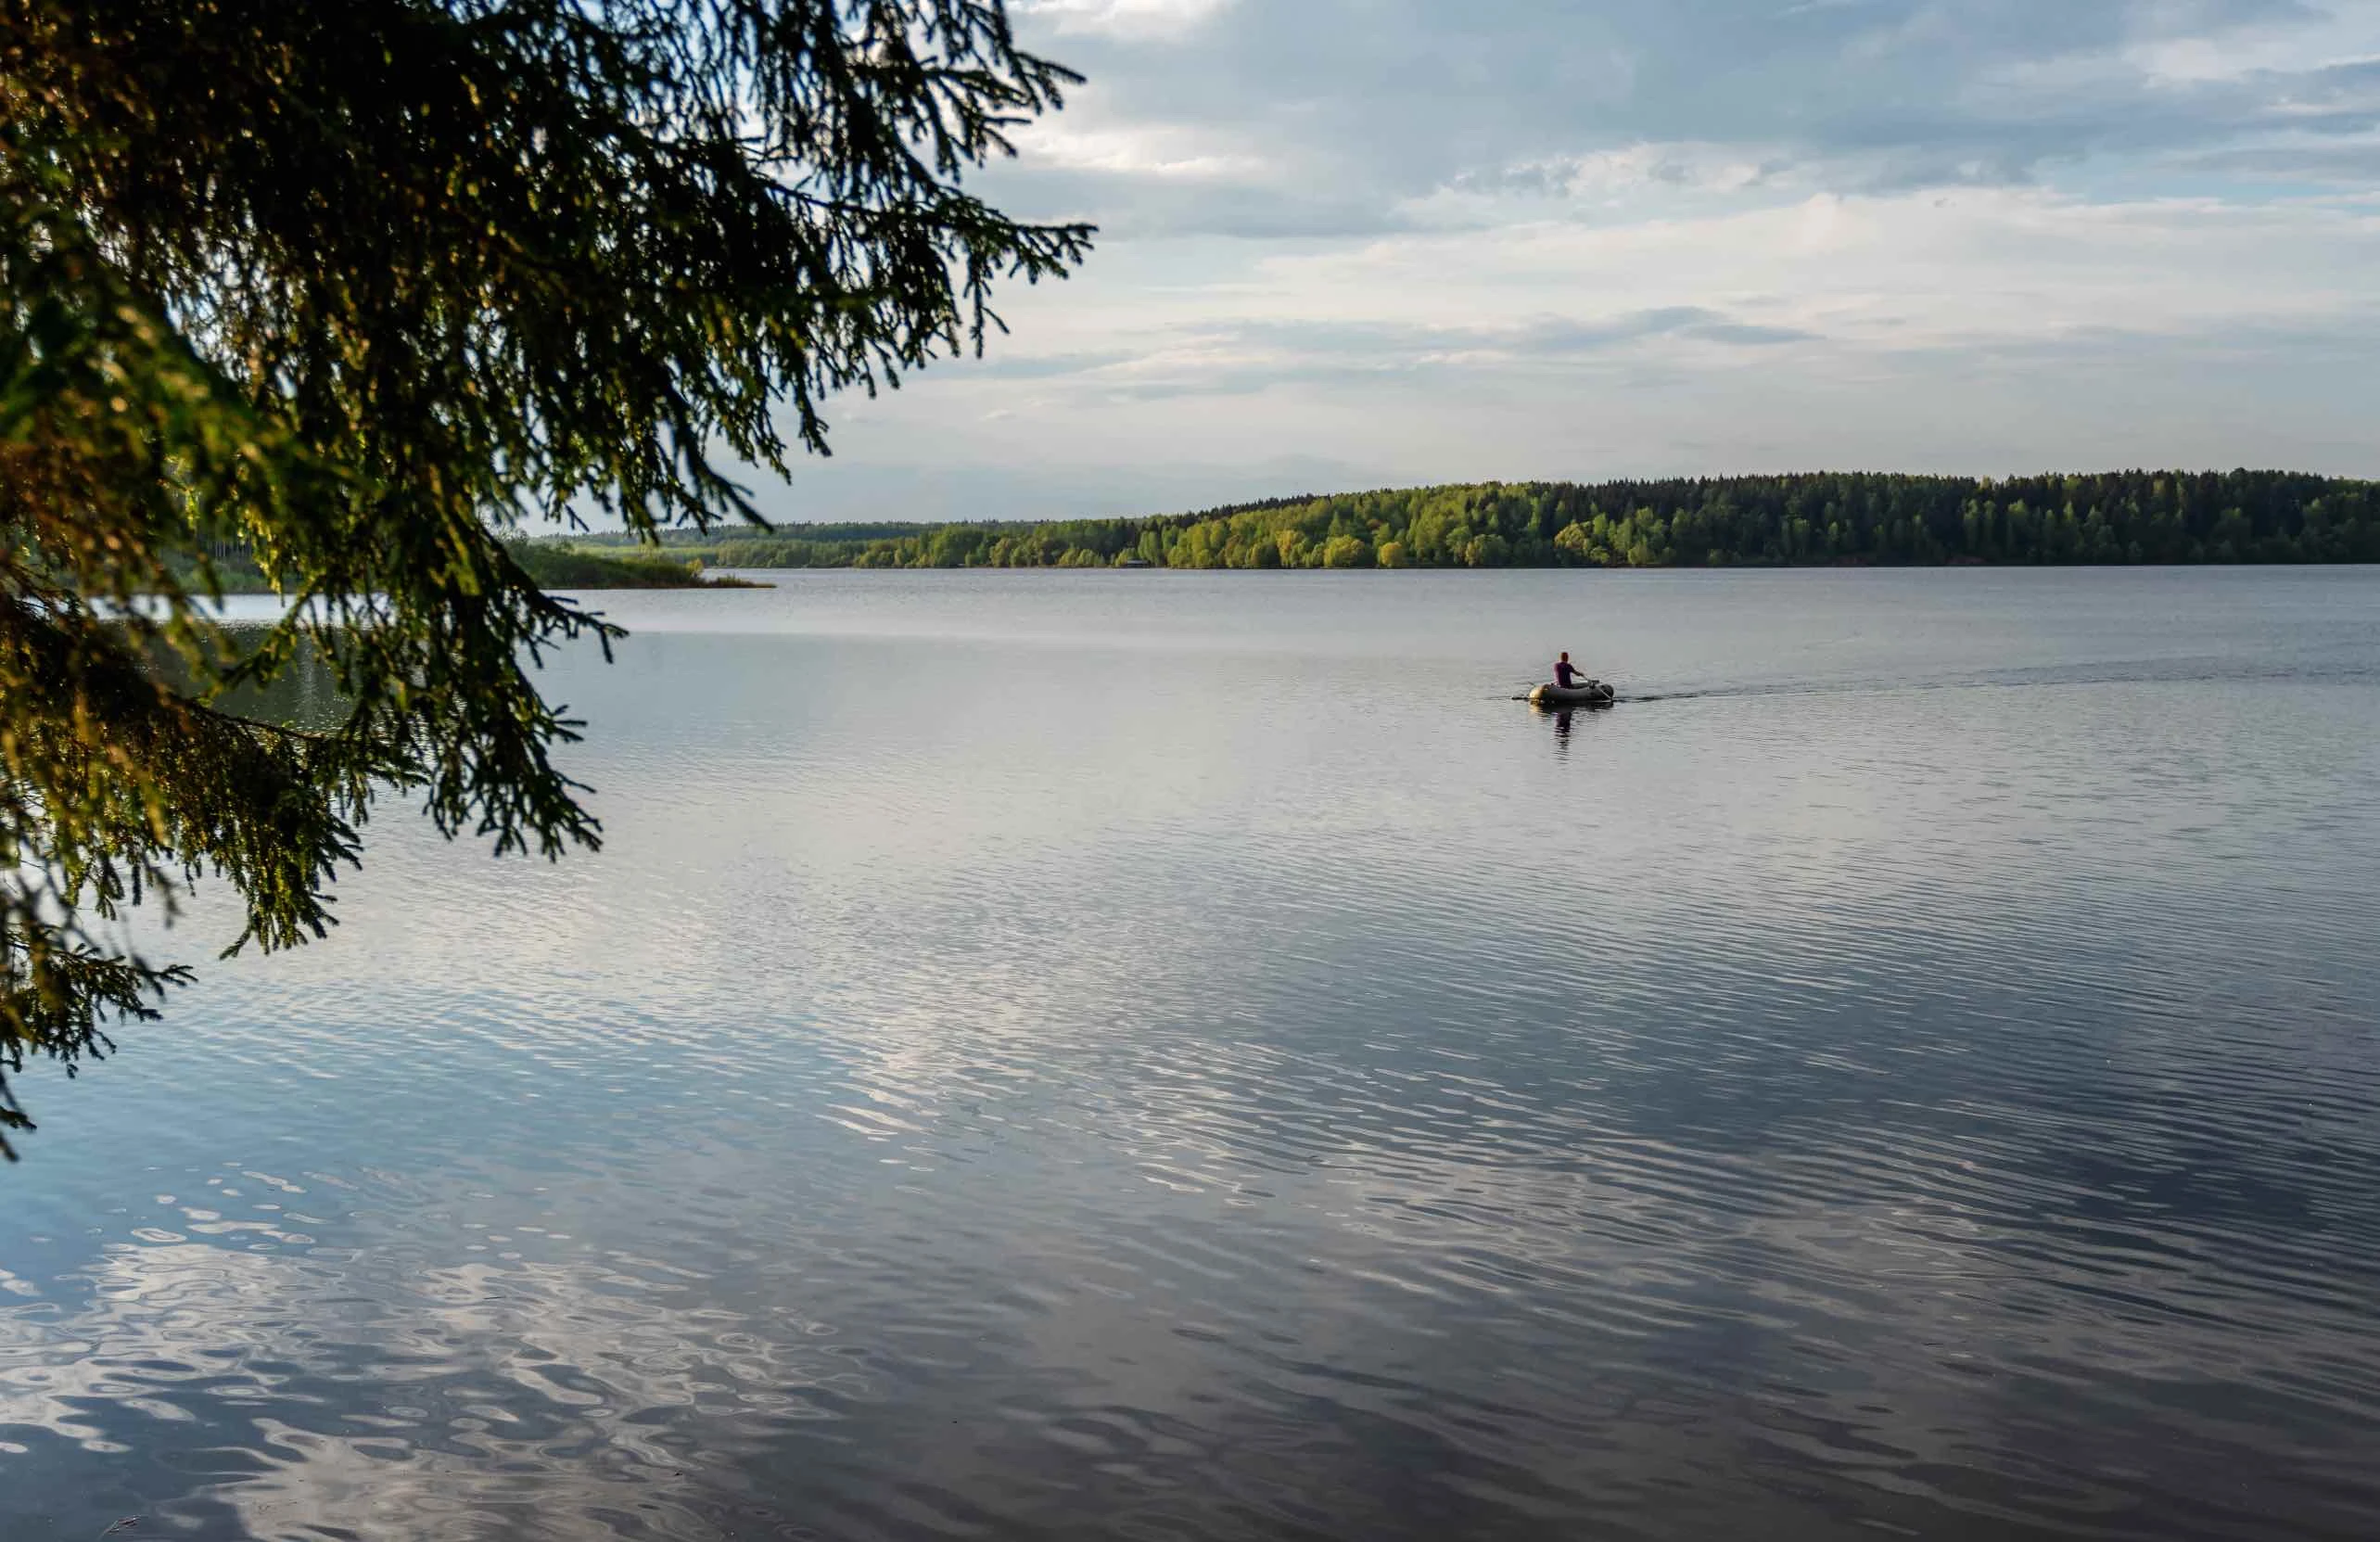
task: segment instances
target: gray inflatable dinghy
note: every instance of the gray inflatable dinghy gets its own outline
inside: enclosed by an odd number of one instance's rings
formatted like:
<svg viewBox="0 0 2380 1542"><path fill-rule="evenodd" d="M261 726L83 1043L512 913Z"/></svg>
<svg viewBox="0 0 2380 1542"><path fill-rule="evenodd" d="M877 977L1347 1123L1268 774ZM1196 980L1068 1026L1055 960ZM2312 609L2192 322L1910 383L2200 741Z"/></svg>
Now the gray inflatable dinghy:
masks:
<svg viewBox="0 0 2380 1542"><path fill-rule="evenodd" d="M1617 697L1614 688L1606 682L1590 680L1580 685L1566 687L1551 683L1540 683L1534 688L1527 698L1534 707L1599 707L1611 705Z"/></svg>

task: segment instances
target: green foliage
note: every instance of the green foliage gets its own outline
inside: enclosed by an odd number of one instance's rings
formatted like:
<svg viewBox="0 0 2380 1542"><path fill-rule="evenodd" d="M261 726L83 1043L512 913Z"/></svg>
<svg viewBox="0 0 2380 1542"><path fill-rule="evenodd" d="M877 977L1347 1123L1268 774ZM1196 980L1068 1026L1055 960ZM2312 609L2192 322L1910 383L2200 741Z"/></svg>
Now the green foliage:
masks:
<svg viewBox="0 0 2380 1542"><path fill-rule="evenodd" d="M730 576L705 577L703 560L643 546L594 550L547 541L507 540L506 550L523 573L541 589L578 591L700 587L750 587ZM186 588L199 588L209 581L222 594L274 594L274 587L246 549L236 547L211 555L203 580L198 562L185 557L172 564L175 576Z"/></svg>
<svg viewBox="0 0 2380 1542"><path fill-rule="evenodd" d="M1154 566L1183 567L1837 565L1979 563L2316 563L2380 561L2380 488L2369 482L2276 472L2133 473L2006 479L1833 474L1637 482L1481 484L1287 499L1181 516L1022 525L808 527L700 549L715 565L734 567L1049 566L1137 556Z"/></svg>
<svg viewBox="0 0 2380 1542"><path fill-rule="evenodd" d="M963 172L1007 150L1007 129L1057 105L1065 72L1015 47L998 0L370 0L316 6L263 0L0 0L0 1078L40 1053L68 1059L101 1044L108 1019L146 1013L180 973L112 949L96 930L145 897L213 873L247 900L246 940L274 949L320 934L331 920L325 891L379 790L411 788L441 830L552 856L599 833L548 753L574 726L537 694L527 669L554 646L614 631L541 588L504 536L530 522L600 511L641 537L752 513L714 454L783 471L794 444L823 450L825 397L880 386L986 335L994 283L1060 274L1083 255L1086 229L1020 225L963 190ZM305 730L244 717L225 704L309 652L335 679L343 717ZM294 602L280 625L236 635L210 626L200 605L251 562L264 585ZM0 1131L24 1125L0 1079Z"/></svg>
<svg viewBox="0 0 2380 1542"><path fill-rule="evenodd" d="M548 543L516 542L508 547L518 565L541 588L551 590L599 590L707 587L699 559L676 558L659 552L637 551L623 554L580 550Z"/></svg>

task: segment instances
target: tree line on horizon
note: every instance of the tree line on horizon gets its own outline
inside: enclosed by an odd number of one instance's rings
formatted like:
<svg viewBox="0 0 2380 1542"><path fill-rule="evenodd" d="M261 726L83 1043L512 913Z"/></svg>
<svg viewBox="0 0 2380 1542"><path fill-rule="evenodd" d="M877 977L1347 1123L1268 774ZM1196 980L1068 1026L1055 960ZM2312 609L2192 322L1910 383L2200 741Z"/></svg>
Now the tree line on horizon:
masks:
<svg viewBox="0 0 2380 1542"><path fill-rule="evenodd" d="M2130 472L1998 479L1874 474L1814 474L1582 483L1484 483L1285 498L1190 514L1043 522L800 527L670 547L720 567L1164 567L1184 568L1807 566L1841 565L2321 563L2380 562L2380 483L2297 473L2239 470L2221 473Z"/></svg>

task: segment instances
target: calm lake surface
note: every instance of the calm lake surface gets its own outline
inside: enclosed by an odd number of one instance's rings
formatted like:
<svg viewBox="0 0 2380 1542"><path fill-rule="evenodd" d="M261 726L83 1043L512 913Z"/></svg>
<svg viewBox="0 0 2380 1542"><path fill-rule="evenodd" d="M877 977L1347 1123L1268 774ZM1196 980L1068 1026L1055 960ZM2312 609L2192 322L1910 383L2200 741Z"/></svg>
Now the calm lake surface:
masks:
<svg viewBox="0 0 2380 1542"><path fill-rule="evenodd" d="M615 666L566 660L550 682L590 724L570 759L608 826L601 856L501 863L388 808L331 941L285 957L207 962L233 930L205 904L171 938L203 981L81 1078L22 1077L40 1130L0 1178L0 1536L238 1538L2360 1537L2380 1528L2380 571L1961 571L1737 574L788 574L774 590L602 596L635 633ZM1624 692L1615 710L1557 720L1510 699L1560 646Z"/></svg>

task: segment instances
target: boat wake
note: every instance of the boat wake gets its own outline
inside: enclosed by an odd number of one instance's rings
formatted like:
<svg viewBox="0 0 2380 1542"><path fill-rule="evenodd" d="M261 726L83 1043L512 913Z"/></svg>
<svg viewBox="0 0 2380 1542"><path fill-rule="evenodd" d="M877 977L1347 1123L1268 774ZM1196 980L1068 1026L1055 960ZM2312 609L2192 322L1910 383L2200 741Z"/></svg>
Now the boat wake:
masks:
<svg viewBox="0 0 2380 1542"><path fill-rule="evenodd" d="M2309 660L2280 664L2212 657L2108 661L2087 664L1974 672L1793 679L1682 684L1621 692L1617 699L1635 706L1713 699L1810 695L1828 696L1932 691L2011 690L2119 684L2211 684L2266 682L2314 684L2367 682L2380 678L2380 671L2358 662Z"/></svg>

